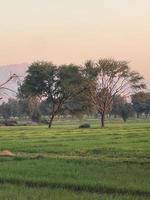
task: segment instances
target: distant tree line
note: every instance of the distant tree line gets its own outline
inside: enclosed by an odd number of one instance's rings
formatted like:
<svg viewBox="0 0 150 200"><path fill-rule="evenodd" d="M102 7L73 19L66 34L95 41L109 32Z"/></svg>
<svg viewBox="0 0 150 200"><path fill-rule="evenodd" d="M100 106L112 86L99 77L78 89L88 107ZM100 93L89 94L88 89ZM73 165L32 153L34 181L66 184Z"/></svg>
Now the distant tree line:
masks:
<svg viewBox="0 0 150 200"><path fill-rule="evenodd" d="M108 112L109 116L113 116L115 118L121 117L125 123L129 117L136 117L138 118L143 117L148 118L149 115L150 117L150 93L142 92L138 92L140 93L136 93L131 96L131 102L128 102L126 98L121 96L118 96L114 97L112 106L110 112ZM32 110L28 100L11 99L11 97L7 102L3 102L0 106L0 115L3 119L7 121L8 120L15 117L21 118L22 117L27 117L33 121L34 122L44 122L48 123L48 121L43 119L42 121L41 117L43 116L47 117L47 116L51 115L51 108L50 110L51 105L46 102L48 101L43 100ZM68 115L72 117L75 117L79 119L82 119L83 115L90 116L97 116L98 113L96 111L90 102L89 102L84 99L72 99L72 101L68 101L67 103L63 105L62 109L60 110L58 114L64 117Z"/></svg>
<svg viewBox="0 0 150 200"><path fill-rule="evenodd" d="M92 60L86 62L83 66L73 65L75 64L63 65L57 66L50 62L43 61L39 62L35 62L30 65L26 73L24 80L20 85L18 91L17 99L9 99L7 103L2 103L0 106L0 115L5 119L13 117L29 116L34 121L39 121L41 116L49 116L49 129L56 115L60 115L64 116L68 115L80 117L85 114L90 115L100 116L101 127L105 127L105 118L107 114L112 115L115 117L120 116L125 121L136 113L137 117L143 114L147 117L150 113L150 94L143 91L146 87L143 77L138 73L130 69L127 61L120 61L112 59L100 59L94 63Z"/></svg>

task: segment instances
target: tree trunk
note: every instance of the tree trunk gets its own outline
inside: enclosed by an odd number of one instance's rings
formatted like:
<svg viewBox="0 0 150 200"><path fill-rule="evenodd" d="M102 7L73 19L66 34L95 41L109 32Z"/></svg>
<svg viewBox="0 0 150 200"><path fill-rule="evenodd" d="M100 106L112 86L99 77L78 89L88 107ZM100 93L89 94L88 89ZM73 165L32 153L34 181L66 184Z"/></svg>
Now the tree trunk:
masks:
<svg viewBox="0 0 150 200"><path fill-rule="evenodd" d="M105 112L101 113L101 128L104 128L105 126L105 113L103 113Z"/></svg>
<svg viewBox="0 0 150 200"><path fill-rule="evenodd" d="M51 128L53 120L54 120L55 115L54 112L51 116L49 123L49 126L47 127Z"/></svg>
<svg viewBox="0 0 150 200"><path fill-rule="evenodd" d="M140 118L140 114L138 112L137 114L137 118L139 119Z"/></svg>
<svg viewBox="0 0 150 200"><path fill-rule="evenodd" d="M62 105L62 101L61 100L55 109L55 105L54 103L52 109L52 113L49 123L49 128L51 128L52 124L53 121L56 114L58 114L59 111Z"/></svg>

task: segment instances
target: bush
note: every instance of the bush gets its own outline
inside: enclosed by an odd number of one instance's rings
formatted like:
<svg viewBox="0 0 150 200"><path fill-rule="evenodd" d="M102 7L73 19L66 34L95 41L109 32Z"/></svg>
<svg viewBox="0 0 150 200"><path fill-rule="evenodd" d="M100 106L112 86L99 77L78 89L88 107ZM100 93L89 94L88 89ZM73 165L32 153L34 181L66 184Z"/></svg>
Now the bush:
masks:
<svg viewBox="0 0 150 200"><path fill-rule="evenodd" d="M90 128L91 127L90 124L85 123L85 124L80 125L79 128Z"/></svg>

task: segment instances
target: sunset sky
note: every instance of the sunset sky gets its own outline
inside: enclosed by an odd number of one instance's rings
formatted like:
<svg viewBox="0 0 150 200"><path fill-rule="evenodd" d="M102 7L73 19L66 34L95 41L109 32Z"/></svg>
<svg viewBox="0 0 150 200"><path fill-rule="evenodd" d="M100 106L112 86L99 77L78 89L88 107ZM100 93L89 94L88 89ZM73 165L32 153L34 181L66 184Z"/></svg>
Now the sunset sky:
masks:
<svg viewBox="0 0 150 200"><path fill-rule="evenodd" d="M150 7L150 0L0 0L0 65L12 64L25 62L29 63L36 60L49 60L55 63L67 63L71 62L78 63L82 63L88 59L96 59L100 57L109 57L131 61L131 67L145 75L146 79L150 81Z"/></svg>

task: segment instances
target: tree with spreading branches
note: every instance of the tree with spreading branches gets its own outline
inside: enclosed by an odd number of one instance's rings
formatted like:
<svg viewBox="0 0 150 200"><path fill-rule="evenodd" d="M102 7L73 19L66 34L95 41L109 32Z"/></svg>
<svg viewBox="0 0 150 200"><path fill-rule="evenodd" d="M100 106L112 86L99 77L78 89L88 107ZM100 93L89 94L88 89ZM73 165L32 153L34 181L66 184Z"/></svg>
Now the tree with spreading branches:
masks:
<svg viewBox="0 0 150 200"><path fill-rule="evenodd" d="M65 65L57 66L50 62L47 62L43 61L41 62L35 62L30 65L27 71L27 74L22 84L19 89L19 96L24 98L35 97L36 97L41 100L45 100L48 104L46 105L50 105L50 113L49 128L51 128L54 117L59 113L66 101L67 101L75 96L79 95L84 89L84 79L83 77L79 66L71 64L69 65Z"/></svg>
<svg viewBox="0 0 150 200"><path fill-rule="evenodd" d="M85 76L89 79L90 79L88 88L90 97L91 97L91 100L96 107L98 113L100 114L101 118L101 127L105 127L105 117L106 113L110 112L112 107L113 100L116 95L123 96L128 96L134 92L146 88L146 86L144 82L144 78L137 72L131 70L127 61L120 61L112 59L100 59L96 62L88 61L85 63L84 70Z"/></svg>

